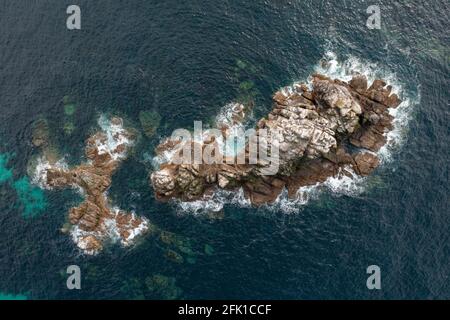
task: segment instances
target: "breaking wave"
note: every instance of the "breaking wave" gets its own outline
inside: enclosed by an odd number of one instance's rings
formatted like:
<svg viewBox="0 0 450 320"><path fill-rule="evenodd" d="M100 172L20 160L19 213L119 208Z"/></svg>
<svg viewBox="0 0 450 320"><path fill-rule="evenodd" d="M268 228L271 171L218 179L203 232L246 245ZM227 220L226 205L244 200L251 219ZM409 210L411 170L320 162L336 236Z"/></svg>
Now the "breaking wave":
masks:
<svg viewBox="0 0 450 320"><path fill-rule="evenodd" d="M249 208L252 206L249 200L245 198L243 189L241 188L237 191L230 191L221 189L217 189L213 194L206 196L200 200L189 202L184 202L179 200L175 200L175 202L179 208L179 212L182 213L189 212L187 213L199 214L211 212L218 212L222 210L225 204L229 203L242 208Z"/></svg>
<svg viewBox="0 0 450 320"><path fill-rule="evenodd" d="M116 118L116 121L114 122L108 119L105 115L101 115L98 121L98 124L106 136L106 142L96 140L96 142L99 154L107 153L111 155L114 160L126 158L126 152L117 152L116 148L121 145L131 145L134 143L127 137L126 130L123 125L123 121Z"/></svg>

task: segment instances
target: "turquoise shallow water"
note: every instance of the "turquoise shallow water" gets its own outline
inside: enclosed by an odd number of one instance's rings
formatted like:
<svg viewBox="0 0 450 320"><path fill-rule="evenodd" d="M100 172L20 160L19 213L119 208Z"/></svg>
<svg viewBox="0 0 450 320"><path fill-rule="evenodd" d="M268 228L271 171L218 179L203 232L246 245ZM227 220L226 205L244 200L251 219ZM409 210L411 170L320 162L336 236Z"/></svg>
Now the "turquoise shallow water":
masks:
<svg viewBox="0 0 450 320"><path fill-rule="evenodd" d="M0 4L0 120L0 153L14 155L0 158L0 287L5 296L23 295L31 299L202 298L346 299L415 298L450 298L450 253L449 171L448 80L449 52L447 31L449 8L447 1L380 1L382 30L366 29L367 9L371 1L145 1L80 1L83 28L78 32L65 29L66 3L59 1L31 2L4 2ZM396 78L411 103L410 118L400 146L391 155L391 160L376 171L361 193L353 196L329 191L288 213L277 208L256 210L232 204L225 204L222 219L210 219L204 214L180 213L180 206L155 202L147 177L152 164L147 160L159 138L178 128L192 128L194 120L211 121L225 104L235 100L256 99L255 119L269 111L271 95L279 88L308 77L329 50L342 62L357 58L369 67L369 61ZM80 201L79 195L70 190L48 192L33 188L27 175L27 163L37 153L30 141L34 121L43 117L47 119L54 142L70 164L82 162L84 140L95 130L99 114L114 114L124 117L129 125L140 129L140 111L158 111L161 124L153 137L143 135L134 152L115 175L110 194L116 205L147 217L160 228L169 232L164 238L147 237L130 250L112 245L96 257L82 256L68 236L60 232L68 209ZM369 291L366 287L366 267L374 263L382 269L382 291ZM66 266L79 264L82 274L82 290L66 290Z"/></svg>

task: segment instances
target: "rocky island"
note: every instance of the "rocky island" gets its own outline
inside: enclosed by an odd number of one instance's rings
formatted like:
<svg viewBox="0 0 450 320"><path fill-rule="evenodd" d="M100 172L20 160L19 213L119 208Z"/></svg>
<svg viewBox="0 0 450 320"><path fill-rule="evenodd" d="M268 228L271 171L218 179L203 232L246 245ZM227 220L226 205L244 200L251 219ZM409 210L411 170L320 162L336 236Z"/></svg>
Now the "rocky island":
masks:
<svg viewBox="0 0 450 320"><path fill-rule="evenodd" d="M237 104L230 108L230 118L217 124L223 137L208 137L193 141L186 141L169 138L163 141L155 150L160 163L159 169L150 174L150 179L157 199L164 201L175 198L187 201L203 199L218 189L233 190L243 189L245 196L254 206L274 202L283 190L287 188L289 197L295 197L299 188L325 182L328 178L357 174L363 176L369 175L379 164L379 159L376 153L387 142L386 133L393 129L393 117L389 112L389 108L396 108L401 102L399 98L383 80L376 80L369 86L366 76L356 73L349 82L329 78L319 74L314 74L309 86L305 84L298 84L278 90L273 97L273 108L269 114L257 123L255 139L261 144L276 146L278 151L277 157L269 162L259 156L256 163L180 163L174 161L175 156L181 157L186 144L195 145L203 151L211 147L216 150L222 149L216 145L231 132L234 126L239 125L245 115L245 106ZM251 150L248 141L239 154L245 159L250 159ZM266 169L275 162L278 169L276 173L267 174ZM269 138L257 133L262 129L267 129L272 133Z"/></svg>
<svg viewBox="0 0 450 320"><path fill-rule="evenodd" d="M102 130L89 137L86 143L85 154L88 161L70 169L65 165L50 159L44 150L43 158L37 167L35 176L39 184L44 188L48 189L69 187L78 189L84 197L84 201L80 205L69 210L69 219L70 227L66 231L70 232L75 243L87 254L95 254L102 250L105 241L117 241L126 246L131 245L137 236L145 232L149 227L149 222L144 218L129 212L125 212L113 206L107 195L107 191L111 184L112 175L127 156L127 152L136 137L123 127L122 119L116 117L108 121L103 118L104 125Z"/></svg>

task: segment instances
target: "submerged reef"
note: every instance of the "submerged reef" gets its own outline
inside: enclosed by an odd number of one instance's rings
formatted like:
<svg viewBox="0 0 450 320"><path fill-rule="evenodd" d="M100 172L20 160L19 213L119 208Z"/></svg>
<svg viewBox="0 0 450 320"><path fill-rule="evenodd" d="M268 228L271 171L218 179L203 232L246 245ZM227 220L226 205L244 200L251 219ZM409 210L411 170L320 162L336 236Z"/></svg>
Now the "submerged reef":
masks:
<svg viewBox="0 0 450 320"><path fill-rule="evenodd" d="M160 274L156 274L151 277L147 277L145 281L146 286L151 295L153 295L157 298L169 300L179 299L182 295L182 291L176 284L176 278L170 277Z"/></svg>
<svg viewBox="0 0 450 320"><path fill-rule="evenodd" d="M155 111L141 111L139 114L139 120L141 124L143 130L146 136L150 138L153 137L160 124L161 118L161 116Z"/></svg>
<svg viewBox="0 0 450 320"><path fill-rule="evenodd" d="M64 112L65 118L65 122L63 128L64 133L67 135L71 135L75 129L74 120L74 116L76 112L77 108L76 104L73 102L70 96L64 96L63 99Z"/></svg>
<svg viewBox="0 0 450 320"><path fill-rule="evenodd" d="M121 292L127 293L131 300L157 299L172 300L182 298L183 293L182 289L177 286L175 277L171 277L160 274L154 274L143 279L134 277L124 281L121 287Z"/></svg>
<svg viewBox="0 0 450 320"><path fill-rule="evenodd" d="M365 75L357 74L348 82L330 78L320 74L314 74L309 85L303 83L283 88L275 93L273 97L274 104L271 112L257 123L254 136L247 139L242 145L235 148L235 154L231 155L224 151L223 142L241 125L243 106L238 104L231 107L232 121L218 123L220 134L209 135L205 134L198 139L190 140L171 138L164 140L156 149L157 159L160 164L159 169L151 174L150 179L157 199L164 201L175 198L185 201L193 201L207 198L218 189L231 190L243 190L245 198L255 205L260 205L274 202L284 189L287 189L289 197L294 198L299 188L325 182L328 178L359 175L367 176L379 165L380 161L376 153L387 141L386 134L393 129L393 117L389 112L389 108L396 108L401 102L398 96L392 92L392 87L382 80L376 80L369 86ZM203 156L209 150L213 158L221 159L238 158L245 159L245 163L234 161L188 163L178 161L185 156L184 151L198 148ZM263 157L259 154L256 161L250 162L253 150L250 143L251 139L256 139L258 145L270 150L269 157ZM260 134L265 129L268 135Z"/></svg>
<svg viewBox="0 0 450 320"><path fill-rule="evenodd" d="M255 85L254 80L256 80L256 75L259 73L256 67L250 63L238 59L236 61L236 65L234 69L234 75L231 80L238 83L238 95L236 100L251 109L254 107L256 98L259 94L259 92Z"/></svg>
<svg viewBox="0 0 450 320"><path fill-rule="evenodd" d="M122 119L116 117L109 120L103 119L99 122L103 130L96 133L87 139L85 151L87 162L70 169L61 161L56 162L48 159L45 152L40 164L36 166L35 182L47 189L71 187L79 190L84 197L84 201L80 205L69 210L70 232L75 243L87 254L95 254L103 248L103 243L107 240L116 240L125 246L129 245L140 235L148 230L149 226L147 219L137 216L133 213L125 212L112 206L106 192L112 183L112 176L126 156L129 148L133 144L135 137L131 132L124 128Z"/></svg>

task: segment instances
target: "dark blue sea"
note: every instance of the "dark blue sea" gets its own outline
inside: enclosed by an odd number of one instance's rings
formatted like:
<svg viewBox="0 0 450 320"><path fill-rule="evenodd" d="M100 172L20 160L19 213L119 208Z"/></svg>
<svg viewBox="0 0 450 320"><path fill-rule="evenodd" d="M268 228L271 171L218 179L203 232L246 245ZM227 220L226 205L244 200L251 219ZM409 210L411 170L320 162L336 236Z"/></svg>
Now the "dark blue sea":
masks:
<svg viewBox="0 0 450 320"><path fill-rule="evenodd" d="M449 189L450 139L449 72L450 52L448 31L450 8L449 1L395 0L271 0L191 0L51 1L22 0L0 2L0 297L25 297L29 299L433 299L450 299L450 212ZM304 80L319 67L325 57L335 62L329 73L336 75L351 67L391 79L400 92L404 102L391 150L385 154L382 166L356 187L329 186L303 203L290 203L285 200L271 207L257 209L241 205L238 201L227 201L219 213L210 214L205 204L201 210L177 203L161 203L155 200L147 175L153 170L151 159L159 140L178 128L192 128L194 120L211 121L222 107L250 89L256 102L255 119L271 110L271 95L281 87ZM68 235L61 232L69 209L81 201L75 190L43 190L32 183L28 165L38 151L31 143L33 123L40 118L47 121L55 144L70 164L82 163L85 139L98 129L97 120L103 114L122 116L129 126L141 129L139 112L149 110L159 113L161 121L153 138L143 135L133 151L114 176L109 196L117 206L143 216L169 235L172 242L150 234L130 248L110 244L97 256L83 255ZM81 9L81 30L67 30L66 25L66 7L76 3ZM66 267L77 264L81 271L81 290L67 290ZM369 265L378 265L381 271L381 290L369 290L366 285ZM377 3L381 10L381 29L368 29L366 8Z"/></svg>

